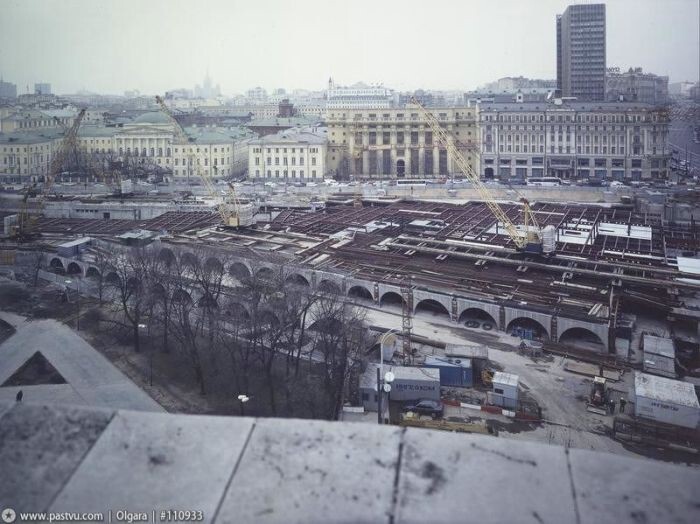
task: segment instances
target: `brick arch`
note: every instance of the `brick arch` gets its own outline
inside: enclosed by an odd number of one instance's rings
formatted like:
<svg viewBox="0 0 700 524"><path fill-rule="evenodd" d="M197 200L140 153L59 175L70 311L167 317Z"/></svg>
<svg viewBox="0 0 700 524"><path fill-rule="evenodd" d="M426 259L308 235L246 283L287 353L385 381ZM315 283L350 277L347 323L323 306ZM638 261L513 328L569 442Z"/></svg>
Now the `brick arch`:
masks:
<svg viewBox="0 0 700 524"><path fill-rule="evenodd" d="M385 291L380 298L380 307L386 304L391 303L401 306L405 303L400 293L393 291Z"/></svg>
<svg viewBox="0 0 700 524"><path fill-rule="evenodd" d="M331 280L327 279L323 279L318 283L317 289L322 292L336 294L341 294L342 290L340 286L336 283Z"/></svg>
<svg viewBox="0 0 700 524"><path fill-rule="evenodd" d="M50 261L49 266L52 269L58 271L65 272L66 269L61 259L57 257L53 257Z"/></svg>
<svg viewBox="0 0 700 524"><path fill-rule="evenodd" d="M253 275L250 268L247 264L237 261L230 264L228 271L231 276L240 280L249 278Z"/></svg>
<svg viewBox="0 0 700 524"><path fill-rule="evenodd" d="M100 279L101 277L100 271L95 267L93 266L89 266L86 271L85 276L88 278L93 278Z"/></svg>
<svg viewBox="0 0 700 524"><path fill-rule="evenodd" d="M567 344L569 338L577 339L579 340L584 337L591 339L602 346L605 346L605 343L598 334L585 327L577 326L575 327L571 327L567 329L558 336L558 341L563 344ZM576 344L568 344L572 346Z"/></svg>
<svg viewBox="0 0 700 524"><path fill-rule="evenodd" d="M460 313L458 319L460 323L472 318L483 321L488 321L493 323L497 329L498 323L494 316L483 308L475 307L465 307Z"/></svg>
<svg viewBox="0 0 700 524"><path fill-rule="evenodd" d="M224 316L235 319L250 319L250 313L244 304L239 302L229 302L224 309Z"/></svg>
<svg viewBox="0 0 700 524"><path fill-rule="evenodd" d="M260 266L256 271L256 277L261 279L268 280L273 280L275 276L275 271L273 268L266 266Z"/></svg>
<svg viewBox="0 0 700 524"><path fill-rule="evenodd" d="M443 304L439 301L432 298L424 298L415 304L414 312L427 311L446 315L449 319L450 315L450 310Z"/></svg>
<svg viewBox="0 0 700 524"><path fill-rule="evenodd" d="M351 286L348 290L347 294L349 297L353 297L362 299L367 300L373 300L373 296L371 290L366 287L365 285L356 284Z"/></svg>
<svg viewBox="0 0 700 524"><path fill-rule="evenodd" d="M517 327L522 327L526 329L540 330L540 336L545 336L543 337L549 339L549 330L539 321L533 318L524 316L519 316L512 319L507 325L506 332L510 333Z"/></svg>
<svg viewBox="0 0 700 524"><path fill-rule="evenodd" d="M82 275L83 273L82 267L76 262L70 262L67 267L66 272L67 274L74 275Z"/></svg>
<svg viewBox="0 0 700 524"><path fill-rule="evenodd" d="M287 275L285 279L286 283L297 286L306 288L310 287L310 283L308 279L303 275L299 273L294 272Z"/></svg>
<svg viewBox="0 0 700 524"><path fill-rule="evenodd" d="M166 247L162 247L158 253L158 259L163 262L169 265L173 263L176 259L175 255L172 249Z"/></svg>

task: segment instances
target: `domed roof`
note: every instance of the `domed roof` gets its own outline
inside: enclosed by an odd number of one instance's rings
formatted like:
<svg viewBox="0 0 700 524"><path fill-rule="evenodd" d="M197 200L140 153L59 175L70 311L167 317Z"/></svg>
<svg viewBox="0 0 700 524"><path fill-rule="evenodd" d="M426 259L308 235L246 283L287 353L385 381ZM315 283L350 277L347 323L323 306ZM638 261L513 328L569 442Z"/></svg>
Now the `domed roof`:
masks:
<svg viewBox="0 0 700 524"><path fill-rule="evenodd" d="M144 124L170 124L171 122L168 116L167 116L162 112L158 111L154 111L145 113L133 120L133 123Z"/></svg>

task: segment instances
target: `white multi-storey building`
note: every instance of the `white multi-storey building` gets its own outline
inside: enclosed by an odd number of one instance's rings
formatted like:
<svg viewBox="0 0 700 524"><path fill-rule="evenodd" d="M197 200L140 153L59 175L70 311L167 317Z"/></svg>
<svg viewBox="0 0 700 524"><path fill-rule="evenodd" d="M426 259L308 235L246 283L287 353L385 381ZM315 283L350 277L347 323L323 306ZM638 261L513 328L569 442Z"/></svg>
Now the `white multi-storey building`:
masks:
<svg viewBox="0 0 700 524"><path fill-rule="evenodd" d="M325 160L326 156L327 134L325 128L293 128L273 135L251 140L249 144L250 150L248 172L250 178L293 181L312 181L324 178L326 166Z"/></svg>
<svg viewBox="0 0 700 524"><path fill-rule="evenodd" d="M634 180L667 178L670 152L667 142L669 123L668 114L649 105L632 103L577 102L556 100L549 102L479 103L480 151L480 170L482 178L523 179L531 177L557 177L563 179Z"/></svg>
<svg viewBox="0 0 700 524"><path fill-rule="evenodd" d="M392 90L379 85L373 86L367 85L363 83L357 83L348 87L344 87L336 86L332 79L329 79L327 95L327 110L338 109L373 109L388 108L392 106L394 95Z"/></svg>
<svg viewBox="0 0 700 524"><path fill-rule="evenodd" d="M243 174L248 164L248 142L254 135L244 128L196 127L185 128L189 140L187 144L177 144L173 123L161 112L152 112L144 114L121 127L111 127L91 125L80 126L78 137L78 144L88 157L150 164L160 167L177 179L196 177L199 171L213 177L225 177ZM6 133L0 134L0 179L6 182L17 183L36 180L47 173L53 153L57 150L64 134L52 128L44 131Z"/></svg>

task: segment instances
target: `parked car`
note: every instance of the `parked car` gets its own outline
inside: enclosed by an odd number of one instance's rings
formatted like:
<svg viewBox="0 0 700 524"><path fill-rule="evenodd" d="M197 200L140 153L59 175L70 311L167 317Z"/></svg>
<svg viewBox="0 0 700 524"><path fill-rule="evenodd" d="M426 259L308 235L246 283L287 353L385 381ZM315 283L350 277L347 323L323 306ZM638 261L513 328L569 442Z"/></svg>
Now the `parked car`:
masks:
<svg viewBox="0 0 700 524"><path fill-rule="evenodd" d="M403 409L404 412L413 412L422 415L428 415L434 418L442 418L444 410L442 402L428 399L420 400L419 401L406 404Z"/></svg>

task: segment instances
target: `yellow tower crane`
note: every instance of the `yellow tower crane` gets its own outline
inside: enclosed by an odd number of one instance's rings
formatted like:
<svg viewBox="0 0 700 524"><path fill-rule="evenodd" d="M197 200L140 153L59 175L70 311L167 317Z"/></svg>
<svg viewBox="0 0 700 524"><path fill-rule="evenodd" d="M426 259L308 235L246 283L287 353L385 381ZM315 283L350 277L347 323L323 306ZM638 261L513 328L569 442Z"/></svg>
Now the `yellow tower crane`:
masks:
<svg viewBox="0 0 700 524"><path fill-rule="evenodd" d="M59 144L55 153L52 157L40 191L35 202L36 213L31 217L29 213L29 198L36 188L37 182L27 187L22 202L22 206L19 214L17 227L15 230L15 236L22 240L30 239L34 234L34 229L38 218L42 212L45 199L50 192L56 177L60 172L70 151L77 150L77 137L78 131L85 113L85 109L81 109L70 128L64 127L64 136Z"/></svg>
<svg viewBox="0 0 700 524"><path fill-rule="evenodd" d="M459 170L463 173L476 189L481 199L487 206L498 222L505 230L516 246L518 251L536 254L551 254L554 249L553 237L551 242L546 242L543 248L543 233L527 200L523 198L520 200L523 206L522 215L523 224L521 230L513 223L495 199L488 187L483 184L478 174L474 172L469 164L455 145L453 137L442 127L436 117L428 111L415 98L410 101L416 105L430 128L437 143L442 145L454 160Z"/></svg>
<svg viewBox="0 0 700 524"><path fill-rule="evenodd" d="M213 200L221 200L221 202L216 206L225 227L246 227L252 225L254 212L251 204L241 204L235 191L233 184L229 183L226 197L222 199L217 192L213 179L207 172L203 171L197 163L195 167L198 176L202 181L207 191ZM160 96L156 96L156 100L164 114L169 117L174 126L175 134L175 141L178 145L185 146L190 145L190 139L180 124L175 118L168 107ZM188 158L188 164L193 165L193 156L191 153Z"/></svg>

